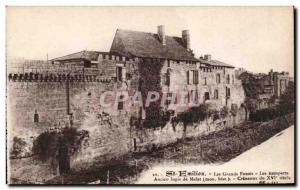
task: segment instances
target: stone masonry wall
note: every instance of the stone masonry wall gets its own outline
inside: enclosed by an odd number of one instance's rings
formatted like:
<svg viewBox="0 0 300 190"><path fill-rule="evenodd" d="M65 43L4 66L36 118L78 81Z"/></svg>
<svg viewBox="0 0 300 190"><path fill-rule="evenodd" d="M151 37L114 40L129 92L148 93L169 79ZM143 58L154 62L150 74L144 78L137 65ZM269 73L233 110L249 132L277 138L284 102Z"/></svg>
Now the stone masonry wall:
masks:
<svg viewBox="0 0 300 190"><path fill-rule="evenodd" d="M138 89L139 81L138 69L136 60L114 60L104 59L99 61L98 68L107 72L105 73L99 73L99 77L86 80L73 81L69 82L68 88L65 80L55 82L33 81L8 81L7 86L7 126L9 129L9 134L8 143L16 136L24 139L28 145L26 151L28 154L22 156L31 156L32 143L37 136L43 132L49 130L57 130L70 125L70 115L68 115L68 106L73 119L73 126L80 130L85 130L89 132L89 136L83 140L81 148L71 158L71 169L77 169L86 168L97 162L99 163L116 158L131 151L144 151L150 149L154 146L159 146L174 142L178 139L185 137L196 136L204 134L240 123L245 119L245 111L240 106L243 99L243 91L241 85L237 82L231 85L232 91L231 96L232 100L238 102L229 102L239 104L239 109L237 116L229 116L223 119L214 121L210 118L194 126L188 126L184 133L182 124L179 124L173 128L170 123L161 128L151 129L138 129L130 126L130 119L132 115L137 114L139 110L134 106L129 106L126 101L123 110L118 110L116 104L112 107L106 108L100 105L100 95L107 91L119 92L122 91L128 91L130 95ZM191 90L198 87L200 100L203 96L204 92L208 91L212 94L214 88L219 87L218 85L211 85L215 79L215 72L199 72L199 85L186 85L186 71L180 66L187 63L175 63L171 65L171 85L169 90L176 91L175 84L184 89ZM116 67L121 67L126 71L122 77L123 81L118 81L115 72ZM34 123L34 119L35 109L39 116L39 121ZM202 84L204 77L207 77L207 86ZM183 68L194 69L194 64ZM162 69L162 75L167 69L167 65ZM218 95L222 101L222 92ZM222 86L220 91L224 90L224 83ZM109 79L102 80L102 76ZM224 105L221 101L218 105ZM225 80L223 75L221 80ZM10 143L7 147L11 147Z"/></svg>
<svg viewBox="0 0 300 190"><path fill-rule="evenodd" d="M162 83L164 93L165 92L175 93L188 92L198 92L198 99L200 103L204 103L204 101L213 105L217 110L221 108L226 105L230 108L232 104L236 104L239 108L245 99L245 94L241 82L237 77L233 68L213 69L210 71L203 68L198 64L189 64L185 62L180 62L170 61L170 64L165 63L161 73L162 73L162 79L164 74L166 74L168 69L170 72L170 87ZM193 84L193 76L191 71L197 70L199 74L199 84ZM183 111L187 109L187 107L181 107L175 104L176 105L170 105L169 108L179 112ZM226 102L226 88L230 88L230 97L227 98L227 105ZM206 92L210 93L209 94L209 100L205 101L204 97ZM220 83L217 83L216 78L217 74L220 74ZM187 72L190 71L190 80L188 85L187 76ZM227 74L231 77L228 85L226 78ZM218 89L218 98L216 98L214 93ZM185 100L187 103L187 96Z"/></svg>
<svg viewBox="0 0 300 190"><path fill-rule="evenodd" d="M132 149L134 151L150 151L154 148L164 146L168 144L173 143L180 139L188 137L195 137L208 134L208 133L224 129L224 128L231 127L245 121L246 113L244 108L240 108L238 111L236 116L229 115L222 119L214 120L210 117L199 123L194 124L187 127L185 132L184 127L182 123L178 123L174 128L170 122L165 126L160 128L150 129L137 129L133 130L132 137L132 144L135 140L136 144L136 150Z"/></svg>

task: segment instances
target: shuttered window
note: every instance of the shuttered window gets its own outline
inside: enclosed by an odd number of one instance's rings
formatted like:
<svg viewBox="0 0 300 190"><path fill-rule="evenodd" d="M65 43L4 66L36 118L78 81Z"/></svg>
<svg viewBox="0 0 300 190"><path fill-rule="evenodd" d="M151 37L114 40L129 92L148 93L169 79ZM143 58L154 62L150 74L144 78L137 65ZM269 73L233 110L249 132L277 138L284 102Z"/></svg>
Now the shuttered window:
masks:
<svg viewBox="0 0 300 190"><path fill-rule="evenodd" d="M189 72L189 71L186 72L187 84L190 84L189 81L190 80L189 77L190 79Z"/></svg>
<svg viewBox="0 0 300 190"><path fill-rule="evenodd" d="M199 74L198 70L194 70L193 73L193 84L198 84L199 82Z"/></svg>
<svg viewBox="0 0 300 190"><path fill-rule="evenodd" d="M218 92L218 91L219 90L215 89L214 94L214 98L217 99L219 98L218 94L219 96Z"/></svg>
<svg viewBox="0 0 300 190"><path fill-rule="evenodd" d="M221 82L220 74L218 72L216 75L216 83L218 84L222 83Z"/></svg>

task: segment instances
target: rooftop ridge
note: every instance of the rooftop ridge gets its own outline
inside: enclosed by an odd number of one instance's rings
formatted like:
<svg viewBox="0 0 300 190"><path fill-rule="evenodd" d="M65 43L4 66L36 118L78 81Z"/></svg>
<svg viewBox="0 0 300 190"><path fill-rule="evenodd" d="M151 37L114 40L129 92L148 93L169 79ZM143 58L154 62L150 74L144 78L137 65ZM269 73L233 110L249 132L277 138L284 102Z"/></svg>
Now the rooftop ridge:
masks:
<svg viewBox="0 0 300 190"><path fill-rule="evenodd" d="M142 33L146 34L157 35L157 33L148 32L135 30L125 29L121 29L119 28L115 31L120 31L131 32L135 32ZM181 36L177 36L165 35L166 37L179 38L183 38Z"/></svg>

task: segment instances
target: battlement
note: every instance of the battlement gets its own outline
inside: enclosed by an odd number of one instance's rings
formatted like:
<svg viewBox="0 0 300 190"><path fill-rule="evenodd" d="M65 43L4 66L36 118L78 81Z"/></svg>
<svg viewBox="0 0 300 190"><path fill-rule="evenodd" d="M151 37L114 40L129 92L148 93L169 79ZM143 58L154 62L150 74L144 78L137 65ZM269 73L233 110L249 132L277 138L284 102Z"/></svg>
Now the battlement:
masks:
<svg viewBox="0 0 300 190"><path fill-rule="evenodd" d="M34 73L30 72L30 73L19 74L9 73L8 76L8 81L11 82L68 82L66 81L73 82L97 82L108 83L113 81L113 79L111 78L101 76L85 74L56 74L52 73L48 74Z"/></svg>
<svg viewBox="0 0 300 190"><path fill-rule="evenodd" d="M138 58L130 58L123 56L113 54L108 52L107 53L101 52L103 53L100 53L98 57L98 61L103 60L109 60L124 61L122 62L129 61L138 61Z"/></svg>

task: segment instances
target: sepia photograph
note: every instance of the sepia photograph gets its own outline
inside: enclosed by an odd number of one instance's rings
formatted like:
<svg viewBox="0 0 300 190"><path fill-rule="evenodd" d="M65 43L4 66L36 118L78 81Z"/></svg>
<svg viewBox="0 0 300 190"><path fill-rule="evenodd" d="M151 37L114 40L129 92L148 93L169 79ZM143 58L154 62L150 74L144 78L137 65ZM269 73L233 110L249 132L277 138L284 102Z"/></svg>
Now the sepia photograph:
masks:
<svg viewBox="0 0 300 190"><path fill-rule="evenodd" d="M199 185L231 184L290 185L295 184L295 97L294 6L193 6L153 7L106 6L6 6L6 180L9 185Z"/></svg>

